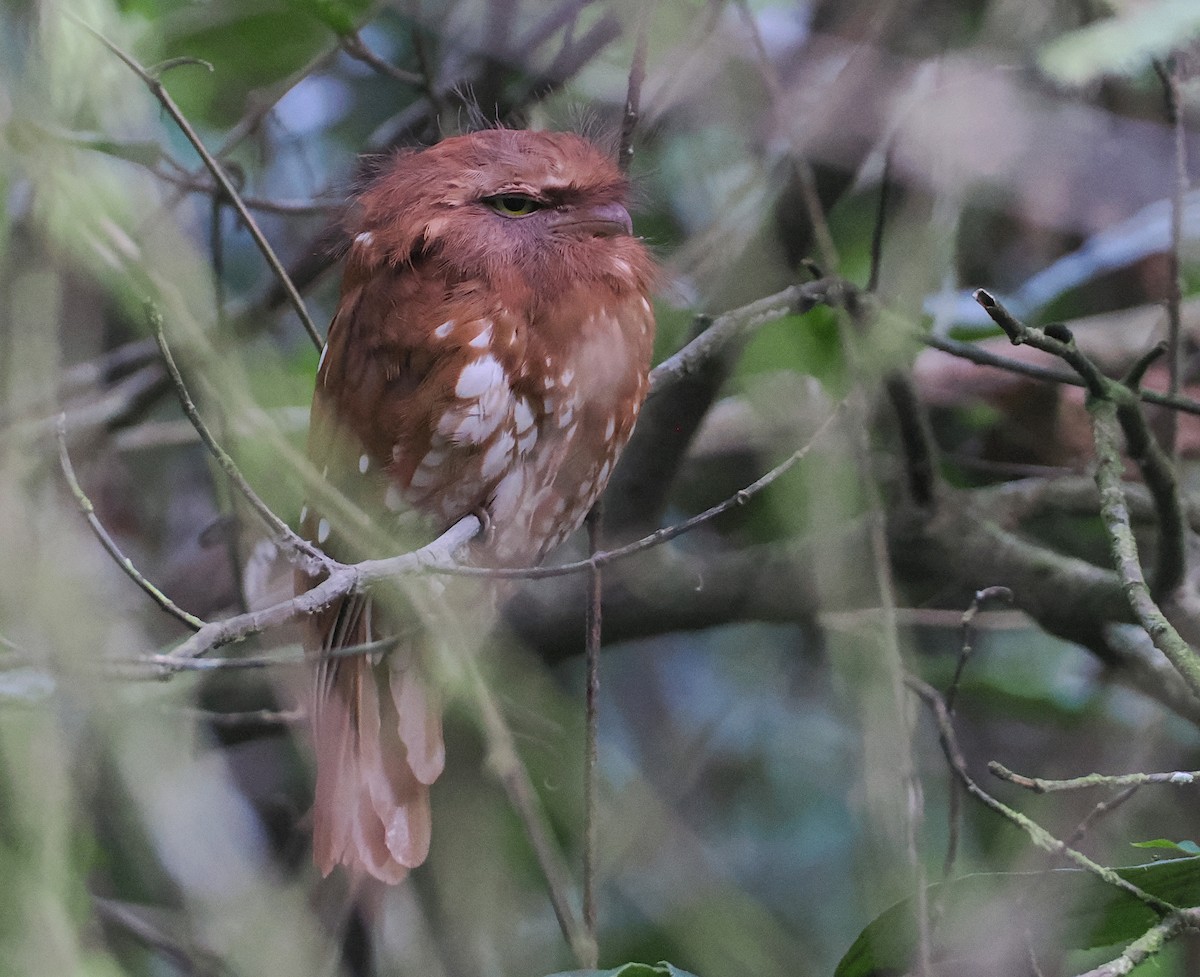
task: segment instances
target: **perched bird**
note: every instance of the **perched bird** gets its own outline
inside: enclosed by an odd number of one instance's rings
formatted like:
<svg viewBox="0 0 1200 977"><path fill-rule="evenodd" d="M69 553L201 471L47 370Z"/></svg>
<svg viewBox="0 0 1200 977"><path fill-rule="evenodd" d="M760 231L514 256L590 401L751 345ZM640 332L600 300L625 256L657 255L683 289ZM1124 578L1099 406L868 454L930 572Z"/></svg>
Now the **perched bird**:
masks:
<svg viewBox="0 0 1200 977"><path fill-rule="evenodd" d="M650 294L657 271L648 250L632 234L625 179L607 153L575 134L493 129L447 139L430 148L398 154L354 203L341 297L317 373L308 450L314 465L368 520L310 508L302 513L302 532L343 561L374 554L414 512L424 519L430 538L470 513L479 514L486 529L471 547L471 560L484 566L534 565L577 528L604 488L647 393L654 324ZM426 858L430 843L429 790L444 762L440 709L420 662L431 624L402 620L370 597L355 597L313 617L306 641L317 662L311 713L317 772L314 812L314 859L324 874L339 863L393 884ZM330 657L333 650L393 636L398 640L383 657ZM312 588L320 579L301 574L298 589Z"/></svg>

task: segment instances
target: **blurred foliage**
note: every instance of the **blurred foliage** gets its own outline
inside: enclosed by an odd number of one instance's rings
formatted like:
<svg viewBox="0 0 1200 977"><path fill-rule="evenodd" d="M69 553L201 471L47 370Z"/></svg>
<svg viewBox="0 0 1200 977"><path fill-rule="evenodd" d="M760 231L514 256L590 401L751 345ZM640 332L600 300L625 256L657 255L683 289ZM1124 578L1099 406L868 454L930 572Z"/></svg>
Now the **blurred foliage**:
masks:
<svg viewBox="0 0 1200 977"><path fill-rule="evenodd" d="M1160 920L1157 914L1137 899L1080 869L1064 869L1036 876L967 875L929 888L926 895L947 910L939 921L938 956L945 961L972 961L965 966L977 966L981 957L998 952L1001 959L1012 955L1005 947L988 946L989 934L1006 929L1006 917L1015 912L1025 918L1029 943L1036 948L1052 939L1085 949L1118 947L1131 942ZM909 972L915 959L917 938L913 922L913 902L907 899L878 916L860 935L835 970L835 977L876 977L881 974ZM1118 876L1176 907L1187 908L1200 904L1200 878L1194 858L1176 859L1119 869ZM997 899L997 893L1007 890L1017 894L1016 906ZM987 914L998 914L999 919L987 920Z"/></svg>
<svg viewBox="0 0 1200 977"><path fill-rule="evenodd" d="M1192 0L1105 5L1011 0L603 1L445 0L369 4L356 0L11 0L0 7L0 549L0 955L0 975L539 975L571 967L528 842L487 767L488 749L465 702L450 703L447 773L434 789L435 840L430 862L397 889L351 901L345 878L318 881L305 847L311 771L294 712L306 680L295 666L162 676L144 662L183 636L99 551L58 474L52 418L67 411L72 455L101 518L139 567L184 607L207 618L235 612L257 533L184 422L145 346L144 300L156 302L201 408L255 486L280 515L294 520L305 498L304 432L316 355L232 209L213 197L195 154L136 77L80 26L86 23L149 66L177 62L161 80L237 183L323 325L336 302L340 204L379 156L489 121L618 133L638 24L648 31L648 68L633 166L636 226L665 262L655 359L679 348L711 316L810 277L801 256L865 285L886 155L892 184L878 269L885 327L856 338L829 308L779 318L747 341L671 490L670 521L726 498L801 445L834 399L915 364L919 332L981 337L962 290L981 284L1011 293L1115 226L1126 248L1116 266L1093 264L1030 314L1065 318L1162 302L1165 199L1172 193L1173 141L1149 59L1178 55L1191 171L1196 173L1198 93L1183 50L1200 26ZM601 965L670 959L586 974L642 977L896 974L909 964L915 877L902 825L916 804L923 816L914 839L947 944L969 948L947 974L1015 973L1027 960L1018 902L1026 896L1062 927L1037 944L1042 973L1070 975L1118 953L1087 948L1133 937L1149 918L1113 889L1058 871L1014 828L965 799L955 865L941 880L953 791L931 724L895 694L889 655L946 689L962 644L958 620L971 596L942 578L912 582L891 645L869 548L847 542L872 500L853 437L821 449L755 501L679 544L680 554L812 541L821 593L868 595L769 622L741 621L630 640L605 651L599 836ZM1036 776L1200 767L1200 741L1192 724L1115 680L1108 664L1008 613L978 631L954 717L976 778L989 758ZM582 679L576 649L529 648L499 637L484 662L570 864L581 860ZM953 484L983 486L1077 466L1039 426L1036 452L1011 438L1025 398L938 400L925 388ZM1145 789L1090 829L1081 844L1104 865L1147 858L1130 840L1169 839L1163 862L1122 871L1175 884L1195 903L1197 818L1181 787ZM1094 810L1096 795L1025 796L1006 786L1003 797L1062 838ZM1027 532L1066 551L1103 559L1095 517L1052 510ZM887 478L899 464L889 423L871 414L865 446ZM1200 972L1193 941L1135 971L1173 977ZM829 256L800 201L808 178L829 217ZM225 650L230 656L295 652L287 632ZM1197 292L1196 226L1186 227L1184 294ZM403 76L379 72L340 45L351 34ZM918 791L904 780L910 723Z"/></svg>

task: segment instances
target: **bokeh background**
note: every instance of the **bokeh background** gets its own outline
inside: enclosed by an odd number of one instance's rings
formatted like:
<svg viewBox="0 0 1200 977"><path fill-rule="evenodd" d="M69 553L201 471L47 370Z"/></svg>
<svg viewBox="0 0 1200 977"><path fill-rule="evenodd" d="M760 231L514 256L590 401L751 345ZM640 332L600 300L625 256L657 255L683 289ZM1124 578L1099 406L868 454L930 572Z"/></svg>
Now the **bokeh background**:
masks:
<svg viewBox="0 0 1200 977"><path fill-rule="evenodd" d="M1091 453L1082 398L922 350L921 336L994 341L990 323L968 299L978 285L998 292L1030 321L1068 320L1116 370L1161 332L1173 271L1168 257L1179 148L1187 169L1200 157L1200 87L1190 79L1200 16L1187 0L5 0L0 6L0 974L541 974L571 968L530 847L487 763L487 745L468 701L451 695L447 771L434 790L435 841L430 863L399 888L350 901L344 879L320 883L308 859L305 817L312 780L303 736L302 671L292 633L272 633L220 653L278 657L292 664L164 674L148 661L187 633L140 592L99 547L60 473L54 419L65 412L66 443L100 520L150 580L182 607L207 619L235 612L261 595L266 568L252 559L261 531L183 419L148 332L144 301L159 308L200 409L262 497L293 524L305 497L297 465L318 353L229 203L218 194L183 135L138 77L90 32L106 37L158 77L207 146L217 153L323 329L336 302L340 211L374 157L487 123L577 129L615 143L640 32L647 54L633 158L634 225L658 253L668 274L656 307L662 360L715 316L814 274L806 261L864 287L874 269L877 301L888 311L862 343L845 315L823 306L761 328L716 360L681 401L679 422L649 433L610 504L613 539L675 522L733 494L807 441L831 406L848 392L862 408L762 496L645 561L612 570L600 731L600 948L602 966L667 959L701 977L832 974L860 931L887 908L943 876L952 812L950 777L934 729L916 701L897 690L902 667L945 689L955 669L972 592L982 581L894 550L882 564L860 529L890 512L903 465L882 392L888 370L902 370L929 409L946 486L979 494L979 521L1008 514L1040 546L1108 564L1095 507L1062 488L1084 484ZM971 772L1007 802L1068 837L1104 793L1032 795L987 778L991 759L1033 776L1200 768L1196 705L1131 686L1094 645L1052 637L1018 606L981 614L955 720ZM574 867L581 856L583 581L532 583L483 661L558 840ZM1027 910L1045 894L1036 878L986 875L1058 867L1028 837L966 797L951 878L983 873L977 912L946 913L939 937L955 947L938 972L1076 974L1118 952L1038 931ZM1131 865L1188 852L1198 834L1194 787L1148 786L1090 828L1080 845L1102 864ZM1200 198L1186 194L1181 254L1185 333L1198 324ZM1200 955L1186 939L1137 972L1175 977L1200 972ZM1155 57L1175 79L1182 125L1170 122ZM1071 895L1055 891L1039 922L1070 917ZM1179 422L1185 485L1197 435ZM882 245L871 260L881 198L888 191ZM1183 849L1137 850L1132 844L1162 838ZM1029 501L1035 488L1062 489L1048 504ZM884 962L845 973L898 973Z"/></svg>

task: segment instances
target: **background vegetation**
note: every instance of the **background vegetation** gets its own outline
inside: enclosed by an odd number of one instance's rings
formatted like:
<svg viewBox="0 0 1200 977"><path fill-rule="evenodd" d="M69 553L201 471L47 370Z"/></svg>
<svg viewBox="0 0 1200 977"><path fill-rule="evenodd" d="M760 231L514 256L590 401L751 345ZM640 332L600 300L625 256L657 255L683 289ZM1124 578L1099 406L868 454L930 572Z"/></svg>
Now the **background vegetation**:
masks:
<svg viewBox="0 0 1200 977"><path fill-rule="evenodd" d="M1189 188L1199 152L1192 1L662 0L412 0L124 0L0 4L0 941L0 972L24 975L544 974L581 965L560 933L526 829L494 773L505 759L473 696L451 689L447 772L436 787L431 861L395 890L350 894L342 877L319 882L306 851L310 778L295 635L279 627L190 663L168 656L189 633L124 576L90 531L60 466L55 419L99 521L145 576L188 613L219 621L264 595L263 528L183 417L148 325L151 301L206 421L271 509L294 524L307 490L300 454L318 352L251 234L164 106L171 102L216 157L323 332L336 297L341 204L375 155L492 121L618 135L645 42L634 144L635 223L669 271L658 305L660 362L700 335L687 371L666 367L606 503L606 546L634 539L718 504L810 443L809 453L763 491L676 540L606 566L596 859L600 966L667 960L698 975L1121 974L1161 937L1166 948L1135 972L1179 976L1200 972L1195 786L1200 702L1194 677L1197 408L1194 401L1200 200ZM584 855L584 574L528 582L480 664L574 880ZM1092 376L1090 391L968 361L996 354L1080 382L1062 357L1176 392L1175 409L1146 411L1166 459L1142 449L1103 468L1116 493L1101 519L1092 428L1114 410L1137 439L1137 398ZM1119 578L1111 548L1122 476L1151 590L1180 639L1135 610L1131 553ZM1163 773L1063 792L995 778L989 760L1033 778ZM1034 329L1014 348L970 292L983 286Z"/></svg>

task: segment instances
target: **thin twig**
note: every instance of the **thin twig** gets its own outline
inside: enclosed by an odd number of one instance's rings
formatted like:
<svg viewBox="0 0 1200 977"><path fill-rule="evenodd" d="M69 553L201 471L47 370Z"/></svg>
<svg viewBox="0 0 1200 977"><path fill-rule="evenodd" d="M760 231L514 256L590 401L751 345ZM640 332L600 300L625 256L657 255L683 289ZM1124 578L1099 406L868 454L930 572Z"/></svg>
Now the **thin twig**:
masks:
<svg viewBox="0 0 1200 977"><path fill-rule="evenodd" d="M1087 835L1097 821L1117 810L1140 790L1138 785L1134 785L1121 790L1110 798L1098 802L1079 823L1065 840L1065 844L1071 847L1076 847Z"/></svg>
<svg viewBox="0 0 1200 977"><path fill-rule="evenodd" d="M320 611L334 601L384 580L411 573L526 579L535 579L584 572L665 543L751 499L805 457L842 411L844 402L838 403L814 433L809 442L755 482L719 504L679 524L659 530L631 544L595 554L591 558L553 567L493 568L467 566L453 562L453 555L479 531L478 517L466 516L438 539L415 552L346 566L315 550L316 565L329 575L310 591L267 608L206 625L157 664L168 665L173 661L200 657L215 648L280 625L296 617Z"/></svg>
<svg viewBox="0 0 1200 977"><path fill-rule="evenodd" d="M329 575L310 590L266 608L215 622L210 622L166 655L156 657L153 663L168 670L188 667L185 662L205 655L213 649L281 625L300 616L317 613L343 597L369 589L372 585L405 573L423 572L450 561L481 529L478 516L470 515L462 519L431 543L413 552L381 560L370 560L354 565L344 565L320 554L320 567Z"/></svg>
<svg viewBox="0 0 1200 977"><path fill-rule="evenodd" d="M955 702L967 664L972 654L975 629L975 619L984 603L992 599L1000 599L1011 605L1013 599L1012 591L1002 586L993 586L977 591L968 610L961 617L962 646L954 674L945 696L947 714L953 715ZM961 829L962 785L958 780L952 780L949 786L947 821L948 825L948 834L942 874L944 879L950 878L957 859ZM941 913L940 904L932 917L937 919Z"/></svg>
<svg viewBox="0 0 1200 977"><path fill-rule="evenodd" d="M819 304L836 305L843 303L852 286L836 278L822 278L817 280L791 286L779 292L717 316L707 329L681 349L663 361L650 372L651 396L674 379L689 375L699 369L717 353L738 339L751 333L763 325L788 315L803 314Z"/></svg>
<svg viewBox="0 0 1200 977"><path fill-rule="evenodd" d="M991 761L988 765L989 770L997 777L1037 793L1044 793L1102 787L1120 787L1161 784L1192 786L1200 782L1200 771L1176 771L1157 773L1134 773L1118 775L1091 774L1074 778L1058 780L1028 777L1016 773L996 761Z"/></svg>
<svg viewBox="0 0 1200 977"><path fill-rule="evenodd" d="M943 752L952 770L962 783L967 792L1024 832L1036 847L1051 854L1063 856L1106 883L1127 893L1161 915L1167 916L1178 911L1177 907L1145 891L1110 868L1100 865L1055 837L1027 816L1007 806L982 789L970 776L953 728L953 723L941 694L934 688L915 676L907 675L905 683L930 709L936 723Z"/></svg>
<svg viewBox="0 0 1200 977"><path fill-rule="evenodd" d="M1078 977L1124 977L1129 974L1140 964L1159 952L1169 942L1185 932L1193 932L1200 929L1200 909L1190 908L1176 912L1149 929L1141 937L1129 944L1119 957L1083 974Z"/></svg>
<svg viewBox="0 0 1200 977"><path fill-rule="evenodd" d="M1085 382L1076 374L1000 356L975 344L926 334L918 336L919 341L929 347L983 366L987 366L1030 377L1044 382L1083 387ZM1200 416L1200 402L1181 396L1173 396L1155 391L1139 389L1137 397L1144 402L1190 414Z"/></svg>
<svg viewBox="0 0 1200 977"><path fill-rule="evenodd" d="M1200 658L1169 622L1153 598L1141 567L1137 544L1131 525L1122 487L1123 468L1117 448L1118 432L1117 407L1111 400L1097 399L1092 403L1093 433L1097 459L1095 478L1100 491L1101 516L1108 534L1113 557L1127 600L1137 619L1155 645L1171 662L1195 696L1200 697Z"/></svg>
<svg viewBox="0 0 1200 977"><path fill-rule="evenodd" d="M785 126L791 144L792 160L800 186L800 190L822 265L827 271L834 272L839 268L839 257L817 188L815 175L794 132L794 126ZM739 0L737 6L751 37L761 78L771 99L772 110L778 113L783 102L784 94L778 72L767 51L756 18L747 0Z"/></svg>
<svg viewBox="0 0 1200 977"><path fill-rule="evenodd" d="M224 729L237 728L248 726L293 726L304 722L306 715L305 710L299 708L286 710L266 709L250 710L235 712L221 712L191 707L170 709L173 714L186 716L203 722L213 727Z"/></svg>
<svg viewBox="0 0 1200 977"><path fill-rule="evenodd" d="M80 396L71 399L65 406L70 423L70 432L73 437L79 437L81 433L110 428L120 421L136 414L140 407L156 399L167 383L165 371L155 362L138 368L99 393L94 399ZM51 407L49 403L34 405L32 409L0 419L0 432L9 433L5 428L20 430L24 428L24 439L35 440L52 435L59 410L44 415L41 410Z"/></svg>
<svg viewBox="0 0 1200 977"><path fill-rule="evenodd" d="M595 566L589 573L585 667L586 678L585 707L584 804L583 898L583 925L592 947L598 952L596 894L597 816L598 736L600 675L599 667L602 632L602 603L603 579L601 566ZM598 502L589 513L587 521L589 552L594 556L599 549L603 506ZM598 960L593 956L583 966L595 968Z"/></svg>
<svg viewBox="0 0 1200 977"><path fill-rule="evenodd" d="M1163 87L1166 117L1174 135L1174 150L1175 178L1171 198L1170 244L1168 251L1168 285L1166 305L1167 317L1168 392L1173 395L1178 394L1181 383L1182 349L1181 305L1182 301L1182 280L1180 258L1184 205L1184 200L1189 184L1187 168L1186 135L1181 107L1179 77L1161 60L1155 59L1153 65ZM1165 450L1174 458L1177 454L1176 423L1174 416L1169 416Z"/></svg>
<svg viewBox="0 0 1200 977"><path fill-rule="evenodd" d="M597 566L604 566L670 541L727 512L744 504L771 485L807 456L817 442L830 428L834 421L846 409L844 400L835 405L811 436L808 442L754 482L706 510L677 524L662 528L626 545L596 553L586 559L550 566L526 567L521 568L458 566L443 565L429 568L429 572L454 576L495 577L505 579L539 579L568 575L588 571Z"/></svg>
<svg viewBox="0 0 1200 977"><path fill-rule="evenodd" d="M853 454L863 488L873 578L882 614L880 629L884 668L891 693L891 714L886 720L896 739L900 780L904 795L903 827L907 859L912 878L918 951L915 973L918 977L931 977L933 972L929 906L926 873L919 849L921 825L925 814L923 794L913 755L913 731L904 684L905 671L899 638L896 592L888 540L884 500L872 466L865 404L861 396L853 402L854 413L850 426ZM850 328L841 328L843 351L856 386L860 392L871 388L857 342L878 324L860 303L848 303ZM929 503L933 494L932 486L926 485L913 493ZM927 446L916 451L928 456L931 449Z"/></svg>
<svg viewBox="0 0 1200 977"><path fill-rule="evenodd" d="M166 90L160 79L152 74L135 59L81 19L69 14L78 23L135 73L159 102L193 147L228 201L233 206L280 283L303 326L318 350L323 346L323 339L308 313L304 302L281 262L224 169L218 161L208 150L192 126Z"/></svg>
<svg viewBox="0 0 1200 977"><path fill-rule="evenodd" d="M394 636L317 652L305 652L299 648L268 654L222 658L182 656L178 648L172 652L135 658L131 660L109 659L105 664L153 667L161 672L201 672L227 670L251 670L295 666L310 666L316 661L360 657L386 653L396 646L398 639Z"/></svg>
<svg viewBox="0 0 1200 977"><path fill-rule="evenodd" d="M445 124L446 104L441 92L437 87L435 67L428 49L426 36L420 25L418 18L414 18L411 34L411 44L420 69L421 83L432 109L435 118Z"/></svg>
<svg viewBox="0 0 1200 977"><path fill-rule="evenodd" d="M1118 418L1125 436L1128 454L1137 465L1150 492L1158 520L1159 535L1153 583L1155 597L1171 596L1183 583L1187 568L1185 525L1183 505L1175 470L1175 464L1153 434L1136 395L1142 372L1165 349L1158 343L1134 365L1123 385L1136 396L1119 396L1115 398Z"/></svg>
<svg viewBox="0 0 1200 977"><path fill-rule="evenodd" d="M343 203L334 200L322 201L318 199L275 199L243 195L241 200L251 210L280 215L301 216L337 213L344 209ZM156 167L150 170L160 179L182 190L207 196L223 193L220 188L210 181L194 177L189 174L179 174Z"/></svg>
<svg viewBox="0 0 1200 977"><path fill-rule="evenodd" d="M283 520L279 518L252 488L227 452L218 444L200 415L181 375L165 337L162 314L152 302L146 302L145 311L148 324L153 333L184 412L205 445L229 480L247 500L269 530L273 541L286 554L303 562L312 563L319 567L328 564L325 555L310 543L297 535Z"/></svg>
<svg viewBox="0 0 1200 977"><path fill-rule="evenodd" d="M427 90L426 77L419 73L402 69L378 56L365 45L357 31L353 31L341 36L340 43L342 50L351 57L370 67L378 73L397 81Z"/></svg>
<svg viewBox="0 0 1200 977"><path fill-rule="evenodd" d="M967 663L972 653L975 627L975 619L985 603L995 599L1011 606L1014 599L1013 591L1003 586L993 586L976 591L969 608L962 616L960 624L962 637L961 650L953 677L945 696L947 710L953 715L955 702Z"/></svg>
<svg viewBox="0 0 1200 977"><path fill-rule="evenodd" d="M628 172L634 155L634 136L640 117L641 92L646 72L648 23L654 6L653 2L646 2L639 5L637 20L637 35L629 72L618 156L618 164L622 172Z"/></svg>
<svg viewBox="0 0 1200 977"><path fill-rule="evenodd" d="M163 610L194 631L204 628L206 622L180 608L142 574L123 552L96 515L93 504L80 485L67 449L65 413L58 417L57 434L60 462L62 470L78 506L99 541L123 572Z"/></svg>
<svg viewBox="0 0 1200 977"><path fill-rule="evenodd" d="M1005 333L1013 345L1027 344L1058 357L1068 364L1079 376L1091 397L1104 398L1110 393L1105 383L1107 379L1094 363L1079 350L1067 328L1060 326L1050 326L1044 329L1028 326L1018 320L992 295L984 289L976 289L972 295L989 316Z"/></svg>
<svg viewBox="0 0 1200 977"><path fill-rule="evenodd" d="M1081 352L1067 328L1053 325L1042 330L1024 325L983 289L975 291L975 298L1015 345L1026 343L1061 358L1079 374L1088 392L1088 407L1093 419L1092 429L1097 461L1095 476L1100 491L1101 515L1109 535L1110 547L1131 608L1158 648L1169 658L1196 695L1200 696L1200 659L1171 625L1155 601L1156 594L1171 595L1182 581L1186 567L1184 542L1185 522L1173 468L1151 433L1136 394L1125 385L1107 377ZM1154 595L1145 581L1122 487L1123 470L1118 447L1118 426L1122 432L1154 498L1159 524L1159 556Z"/></svg>
<svg viewBox="0 0 1200 977"><path fill-rule="evenodd" d="M211 258L211 272L217 337L228 339L227 292L225 285L225 256L223 230L224 204L219 195L215 194L210 199L209 245ZM221 510L232 517L233 526L223 537L238 609L241 613L249 610L242 567L241 541L237 529L238 517L238 494L228 477L223 480L213 477L214 494ZM232 443L232 438L227 412L219 400L215 406L223 442Z"/></svg>
<svg viewBox="0 0 1200 977"><path fill-rule="evenodd" d="M931 510L937 501L938 485L936 451L926 415L909 374L900 370L892 370L884 377L884 386L898 424L909 497L913 504L923 509Z"/></svg>
<svg viewBox="0 0 1200 977"><path fill-rule="evenodd" d="M870 268L866 290L871 293L877 292L881 273L885 228L890 196L891 197L893 157L891 144L885 149L883 171L880 183L876 217L872 230L870 254Z"/></svg>
<svg viewBox="0 0 1200 977"><path fill-rule="evenodd" d="M570 893L573 888L565 859L555 843L545 814L527 770L520 758L513 735L494 697L473 662L466 662L468 686L482 722L487 740L489 765L500 780L513 807L520 818L546 882L552 906L563 935L581 967L595 967L596 949L593 938L579 922L571 906Z"/></svg>

